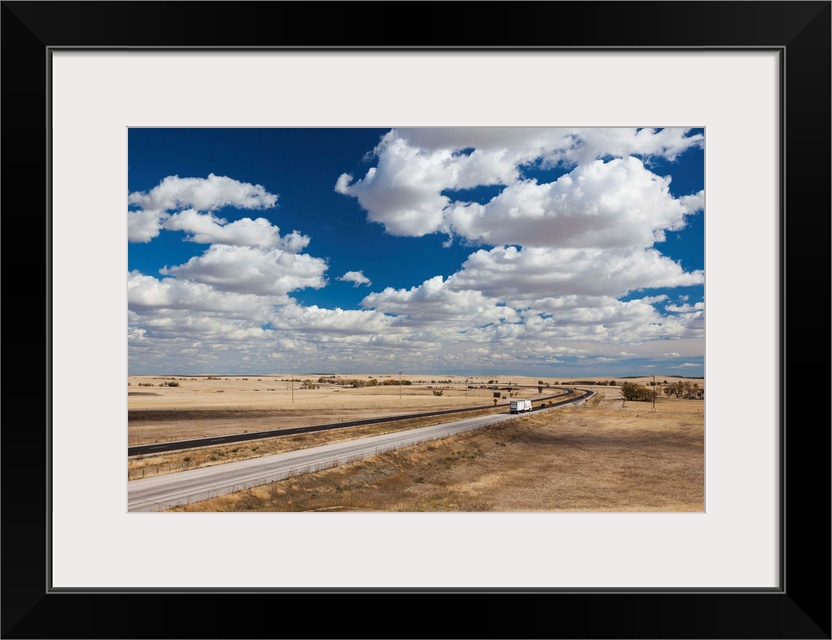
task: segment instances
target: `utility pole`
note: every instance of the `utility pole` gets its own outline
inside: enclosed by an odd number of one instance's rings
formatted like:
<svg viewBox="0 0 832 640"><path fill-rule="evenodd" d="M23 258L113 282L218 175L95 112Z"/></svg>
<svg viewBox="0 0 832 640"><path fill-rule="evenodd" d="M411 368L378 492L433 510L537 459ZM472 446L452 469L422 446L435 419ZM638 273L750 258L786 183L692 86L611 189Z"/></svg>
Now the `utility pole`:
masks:
<svg viewBox="0 0 832 640"><path fill-rule="evenodd" d="M652 396L652 410L655 411L656 392L656 388L655 375L653 375L652 378L653 383Z"/></svg>
<svg viewBox="0 0 832 640"><path fill-rule="evenodd" d="M293 405L294 394L293 396L293 391L294 373L290 374L291 394L291 402Z"/></svg>
<svg viewBox="0 0 832 640"><path fill-rule="evenodd" d="M399 372L400 378L400 385L399 383L400 391L400 401L402 397L402 371Z"/></svg>

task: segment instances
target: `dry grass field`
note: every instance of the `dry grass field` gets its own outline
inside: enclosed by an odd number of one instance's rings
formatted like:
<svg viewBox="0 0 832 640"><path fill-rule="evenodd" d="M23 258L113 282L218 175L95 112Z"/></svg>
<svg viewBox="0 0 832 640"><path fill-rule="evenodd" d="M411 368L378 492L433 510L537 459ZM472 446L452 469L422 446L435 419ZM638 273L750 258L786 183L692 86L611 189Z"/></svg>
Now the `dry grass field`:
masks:
<svg viewBox="0 0 832 640"><path fill-rule="evenodd" d="M622 408L603 400L590 406L559 409L525 416L501 425L403 449L361 461L176 509L178 511L349 511L432 512L465 511L516 512L565 511L592 512L679 512L704 511L704 414L689 405L652 411L649 405ZM684 400L667 400L671 404L683 404Z"/></svg>
<svg viewBox="0 0 832 640"><path fill-rule="evenodd" d="M624 380L648 385L650 379L616 379L618 387L596 386L597 398L587 405L530 414L504 424L424 444L180 508L174 511L395 511L418 512L477 511L508 512L570 511L591 512L675 512L704 510L704 401L660 397L655 403L623 401L619 389ZM129 437L169 439L293 426L463 406L487 406L492 400L493 390L477 388L495 378L439 376L410 376L411 386L302 389L275 376L255 378L219 380L177 378L180 387L138 387L138 382L157 385L170 378L130 378L129 391L154 392L157 396L129 396ZM322 444L337 438L358 437L428 423L392 423L258 441L128 459L129 478L142 477L143 473L161 473ZM499 384L536 385L537 379L499 377ZM518 391L518 397L537 398L537 387ZM546 379L552 385L571 381Z"/></svg>
<svg viewBox="0 0 832 640"><path fill-rule="evenodd" d="M354 388L347 384L318 384L319 376L285 376L198 378L151 376L131 376L128 380L128 446L132 445L337 422L446 409L493 405L493 390L484 389L491 378L480 379L445 376L403 376L402 381L411 381L410 385L380 385ZM338 377L343 380L378 381L392 380L393 376L373 376L349 374ZM518 378L511 378L516 385L534 383ZM523 391L530 397L538 396L536 389ZM310 389L300 388L305 383L319 387ZM176 381L177 387L159 386Z"/></svg>

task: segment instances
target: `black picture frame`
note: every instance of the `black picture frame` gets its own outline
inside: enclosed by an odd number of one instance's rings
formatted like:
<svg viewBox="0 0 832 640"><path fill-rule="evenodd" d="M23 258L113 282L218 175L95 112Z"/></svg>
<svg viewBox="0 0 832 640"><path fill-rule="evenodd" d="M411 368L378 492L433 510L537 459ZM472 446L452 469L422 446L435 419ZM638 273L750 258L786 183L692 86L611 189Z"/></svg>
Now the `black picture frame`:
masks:
<svg viewBox="0 0 832 640"><path fill-rule="evenodd" d="M3 361L2 498L2 610L2 638L484 637L532 638L830 638L830 435L825 374L810 365L819 357L826 363L830 304L830 2L397 2L9 2L2 2L2 98L3 324L7 349ZM780 269L780 410L781 585L777 589L744 590L407 590L203 591L105 590L55 592L49 578L51 379L50 179L49 110L50 52L61 48L122 49L134 47L203 50L216 48L439 49L489 49L778 50L782 77Z"/></svg>

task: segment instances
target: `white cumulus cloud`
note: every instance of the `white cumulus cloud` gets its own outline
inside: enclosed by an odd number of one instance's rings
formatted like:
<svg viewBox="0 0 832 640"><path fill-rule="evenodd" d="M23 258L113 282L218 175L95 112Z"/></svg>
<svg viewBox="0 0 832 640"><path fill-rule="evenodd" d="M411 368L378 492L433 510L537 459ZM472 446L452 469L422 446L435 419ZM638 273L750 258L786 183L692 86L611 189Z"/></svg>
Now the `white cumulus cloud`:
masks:
<svg viewBox="0 0 832 640"><path fill-rule="evenodd" d="M213 213L200 214L192 208L171 215L163 224L164 229L175 231L185 231L188 235L187 240L197 243L210 244L221 244L268 248L278 247L296 253L308 245L310 239L295 231L285 237L280 236L278 227L263 218L253 219L246 217L230 223L225 219L216 217Z"/></svg>
<svg viewBox="0 0 832 640"><path fill-rule="evenodd" d="M184 264L159 270L163 274L210 285L219 290L270 296L279 296L304 288L320 288L326 285L324 277L327 265L325 260L305 254L294 253L275 248L269 249L223 245L211 245L202 255L193 257Z"/></svg>
<svg viewBox="0 0 832 640"><path fill-rule="evenodd" d="M146 210L176 210L190 208L200 211L212 211L228 206L245 209L261 209L274 207L279 196L267 192L263 186L241 182L225 176L217 176L212 173L206 178L181 178L177 176L169 176L163 179L160 184L149 191L131 193L128 197L128 203Z"/></svg>
<svg viewBox="0 0 832 640"><path fill-rule="evenodd" d="M479 326L503 321L514 322L520 319L514 309L501 305L495 300L486 298L481 292L473 290L452 290L440 275L410 289L400 289L386 288L383 292L367 295L362 302L362 307L375 309L385 313L406 317L409 325L447 323L456 325Z"/></svg>
<svg viewBox="0 0 832 640"><path fill-rule="evenodd" d="M164 222L170 215L160 210L154 210L150 210L128 211L128 242L134 242L147 243L159 235L161 229Z"/></svg>
<svg viewBox="0 0 832 640"><path fill-rule="evenodd" d="M364 336L388 333L395 330L395 319L375 310L350 310L321 308L315 305L305 306L293 303L275 309L271 324L284 330L288 329L302 333L320 333L323 340L336 335Z"/></svg>
<svg viewBox="0 0 832 640"><path fill-rule="evenodd" d="M340 281L348 282L352 282L356 287L362 285L370 285L371 281L360 271L348 271L337 279Z"/></svg>
<svg viewBox="0 0 832 640"><path fill-rule="evenodd" d="M351 174L341 174L334 188L341 194L356 197L371 221L381 223L391 235L418 236L439 232L454 234L496 245L509 242L528 243L539 226L524 223L555 218L574 219L581 215L595 215L601 232L615 220L608 219L628 204L636 204L640 210L614 226L619 230L635 219L642 234L647 233L648 241L660 236L663 229L680 228L684 214L701 209L703 194L674 199L667 192L667 180L646 171L642 160L660 156L671 160L690 147L701 145L702 135L688 135L687 129L653 129L440 128L434 129L396 129L385 135L374 151L379 163L356 181ZM578 167L572 178L543 185L523 178L523 167L536 164L543 166L564 165ZM490 204L474 206L463 198L455 199L444 192L492 185L507 187ZM595 244L579 245L573 236L581 232L580 223L570 236L567 223L565 246L600 246ZM595 241L617 241L614 231ZM507 230L522 235L522 239L505 238ZM560 232L549 232L541 242L547 242ZM607 195L605 187L617 190Z"/></svg>
<svg viewBox="0 0 832 640"><path fill-rule="evenodd" d="M685 225L685 216L699 210L699 198L675 199L669 192L670 179L658 176L647 170L641 160L630 157L603 162L599 160L578 168L550 183L540 184L532 180L514 182L486 204L460 203L446 211L445 217L448 230L466 239L492 245L515 244L528 246L597 248L646 247L665 239L665 231L680 229Z"/></svg>
<svg viewBox="0 0 832 640"><path fill-rule="evenodd" d="M470 255L460 270L448 278L453 289L475 289L491 297L509 300L530 300L539 298L578 295L605 296L619 296L648 287L672 287L702 284L705 276L701 271L685 272L681 266L652 249L634 251L625 249L604 250L598 249L554 249L534 247L524 248L509 246L477 251Z"/></svg>
<svg viewBox="0 0 832 640"><path fill-rule="evenodd" d="M227 206L244 209L267 209L275 206L278 196L267 192L263 186L241 182L225 176L217 176L212 173L206 178L181 178L177 176L168 176L150 191L138 191L128 194L128 221L128 241L146 243L157 237L162 229L182 230L192 234L191 241L208 243L218 241L234 244L256 243L252 246L276 246L261 244L270 241L270 235L277 234L277 229L258 228L269 223L262 219L247 222L241 221L223 229L226 221L210 215L201 216L199 212L211 212ZM253 238L252 233L258 231L266 231L264 238ZM178 211L172 217L169 211Z"/></svg>
<svg viewBox="0 0 832 640"><path fill-rule="evenodd" d="M229 317L252 319L261 322L266 321L276 300L252 294L221 291L208 284L174 278L166 278L158 279L135 270L128 273L127 289L128 297L128 308L139 313L150 313L154 310L185 310L193 314L201 312L223 313Z"/></svg>
<svg viewBox="0 0 832 640"><path fill-rule="evenodd" d="M669 312L676 313L696 313L700 312L704 310L704 302L698 302L692 305L691 304L675 305L668 305L664 308Z"/></svg>

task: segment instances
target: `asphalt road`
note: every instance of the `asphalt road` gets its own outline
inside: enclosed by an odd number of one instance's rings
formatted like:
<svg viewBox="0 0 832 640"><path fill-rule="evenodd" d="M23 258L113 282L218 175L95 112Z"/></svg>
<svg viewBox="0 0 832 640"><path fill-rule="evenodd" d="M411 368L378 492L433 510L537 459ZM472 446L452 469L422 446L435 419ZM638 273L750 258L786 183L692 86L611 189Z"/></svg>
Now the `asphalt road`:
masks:
<svg viewBox="0 0 832 640"><path fill-rule="evenodd" d="M440 415L465 413L492 408L488 405L481 406L452 409L401 415L309 426L277 429L268 431L231 434L176 441L171 441L132 446L128 447L128 457L224 444L319 431L337 429L396 421ZM563 390L563 393L532 399L535 402L554 400L568 394L569 390ZM505 403L506 408L510 403Z"/></svg>
<svg viewBox="0 0 832 640"><path fill-rule="evenodd" d="M156 511L203 500L284 479L293 475L324 469L392 450L462 432L500 423L524 414L504 414L471 418L409 430L369 437L204 468L128 481L128 512Z"/></svg>

